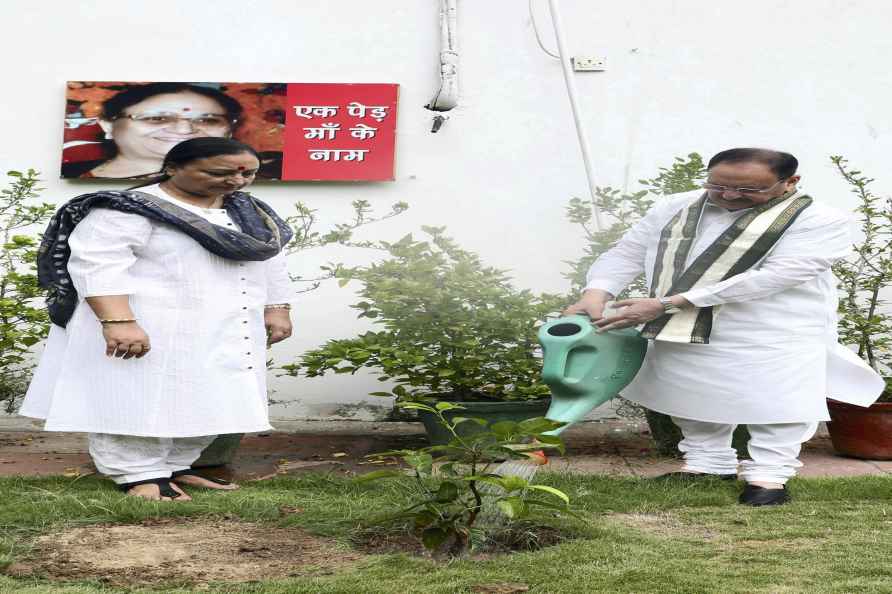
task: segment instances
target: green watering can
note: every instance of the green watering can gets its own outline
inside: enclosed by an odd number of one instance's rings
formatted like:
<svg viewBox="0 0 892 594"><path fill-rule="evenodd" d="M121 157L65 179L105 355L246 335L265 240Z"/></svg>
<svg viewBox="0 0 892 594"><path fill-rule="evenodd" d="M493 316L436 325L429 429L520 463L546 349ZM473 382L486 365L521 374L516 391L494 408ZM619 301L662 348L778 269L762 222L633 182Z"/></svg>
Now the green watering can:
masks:
<svg viewBox="0 0 892 594"><path fill-rule="evenodd" d="M542 380L551 389L552 399L546 418L568 424L550 433L557 434L573 423L580 421L594 408L612 399L631 382L642 365L647 347L647 341L633 328L622 329L598 333L588 317L584 315L571 315L552 320L540 327L537 337L544 350Z"/></svg>

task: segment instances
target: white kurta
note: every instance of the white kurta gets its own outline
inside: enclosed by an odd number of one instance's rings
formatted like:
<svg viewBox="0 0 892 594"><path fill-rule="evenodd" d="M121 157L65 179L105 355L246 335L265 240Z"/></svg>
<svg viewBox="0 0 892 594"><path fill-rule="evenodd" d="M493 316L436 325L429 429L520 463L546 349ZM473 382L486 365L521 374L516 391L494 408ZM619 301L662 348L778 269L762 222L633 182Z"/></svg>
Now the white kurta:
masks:
<svg viewBox="0 0 892 594"><path fill-rule="evenodd" d="M682 293L694 306L719 306L708 345L652 341L643 366L633 382L623 392L623 396L650 409L675 416L718 423L763 424L828 420L826 396L867 406L881 393L883 381L852 353L837 344L837 282L831 271L832 263L848 254L851 248L849 216L816 202L804 210L762 261L745 272L716 284ZM638 275L646 273L649 287L661 231L676 212L701 197L700 190L661 199L616 245L595 262L588 273L587 288L603 289L617 296ZM710 205L705 209L686 266L698 256L745 211L730 211Z"/></svg>
<svg viewBox="0 0 892 594"><path fill-rule="evenodd" d="M19 414L46 420L45 430L165 437L180 437L269 430L266 382L266 335L263 313L266 304L291 302L293 294L283 253L267 261L241 262L214 255L186 234L170 226L138 215L97 207L78 224L68 240L72 251L68 269L81 300L66 328L53 325L41 359ZM152 349L146 357L126 360L106 356L101 327L84 297L129 294L131 309L150 338ZM139 190L172 202L222 226L236 227L223 209L202 209L171 197L156 185Z"/></svg>

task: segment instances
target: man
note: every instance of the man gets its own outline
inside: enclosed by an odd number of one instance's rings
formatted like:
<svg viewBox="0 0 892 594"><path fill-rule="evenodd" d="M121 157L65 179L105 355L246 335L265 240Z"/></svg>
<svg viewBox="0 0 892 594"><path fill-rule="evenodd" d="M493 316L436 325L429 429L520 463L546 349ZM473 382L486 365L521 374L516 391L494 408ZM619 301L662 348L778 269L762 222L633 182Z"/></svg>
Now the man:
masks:
<svg viewBox="0 0 892 594"><path fill-rule="evenodd" d="M883 381L856 356L836 343L836 282L830 269L833 262L849 254L849 218L797 191L797 159L788 153L765 149L737 148L717 153L708 164L708 178L702 190L675 195L658 202L622 239L591 266L582 298L564 313L586 313L602 331L644 325L642 334L652 340L642 370L622 395L650 409L670 415L684 435L679 447L685 458L683 470L663 477L693 479L714 476L733 480L739 471L736 451L731 447L732 433L737 424L747 424L751 437L748 448L751 459L741 461L739 477L747 483L739 502L755 506L787 503L786 481L795 475L801 444L813 436L820 421L829 420L825 398L829 396L866 407L881 394ZM642 273L646 274L651 297L618 301L615 315L603 316L605 305Z"/></svg>

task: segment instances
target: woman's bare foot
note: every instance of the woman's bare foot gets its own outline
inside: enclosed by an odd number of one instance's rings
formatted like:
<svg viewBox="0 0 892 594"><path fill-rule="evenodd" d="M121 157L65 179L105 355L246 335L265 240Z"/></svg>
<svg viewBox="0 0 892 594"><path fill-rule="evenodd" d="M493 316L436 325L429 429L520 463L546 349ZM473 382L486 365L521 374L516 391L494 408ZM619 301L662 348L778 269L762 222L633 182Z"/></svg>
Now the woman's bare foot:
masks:
<svg viewBox="0 0 892 594"><path fill-rule="evenodd" d="M238 484L227 482L223 484L216 482L213 480L192 474L183 474L185 475L175 476L172 480L179 484L208 489L232 491L241 487Z"/></svg>
<svg viewBox="0 0 892 594"><path fill-rule="evenodd" d="M170 497L161 496L161 487L155 483L146 483L134 486L127 491L127 495L155 501L175 501L179 502L192 500L192 498L175 484L171 481L170 486L174 491L179 492L179 496L174 498Z"/></svg>

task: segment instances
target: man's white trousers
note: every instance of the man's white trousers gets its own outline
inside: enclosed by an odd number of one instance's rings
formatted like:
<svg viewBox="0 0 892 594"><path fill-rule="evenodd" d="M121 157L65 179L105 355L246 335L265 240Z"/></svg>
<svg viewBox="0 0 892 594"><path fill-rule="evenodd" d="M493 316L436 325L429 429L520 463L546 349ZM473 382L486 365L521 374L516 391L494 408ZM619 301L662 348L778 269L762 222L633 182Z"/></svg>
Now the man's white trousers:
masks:
<svg viewBox="0 0 892 594"><path fill-rule="evenodd" d="M773 424L747 424L750 436L747 448L751 459L738 462L736 450L731 446L733 433L737 425L706 422L672 417L673 422L682 430L683 438L677 447L684 455L686 471L714 474L738 474L740 479L749 482L786 483L803 464L798 460L802 444L814 435L818 426L817 422Z"/></svg>

